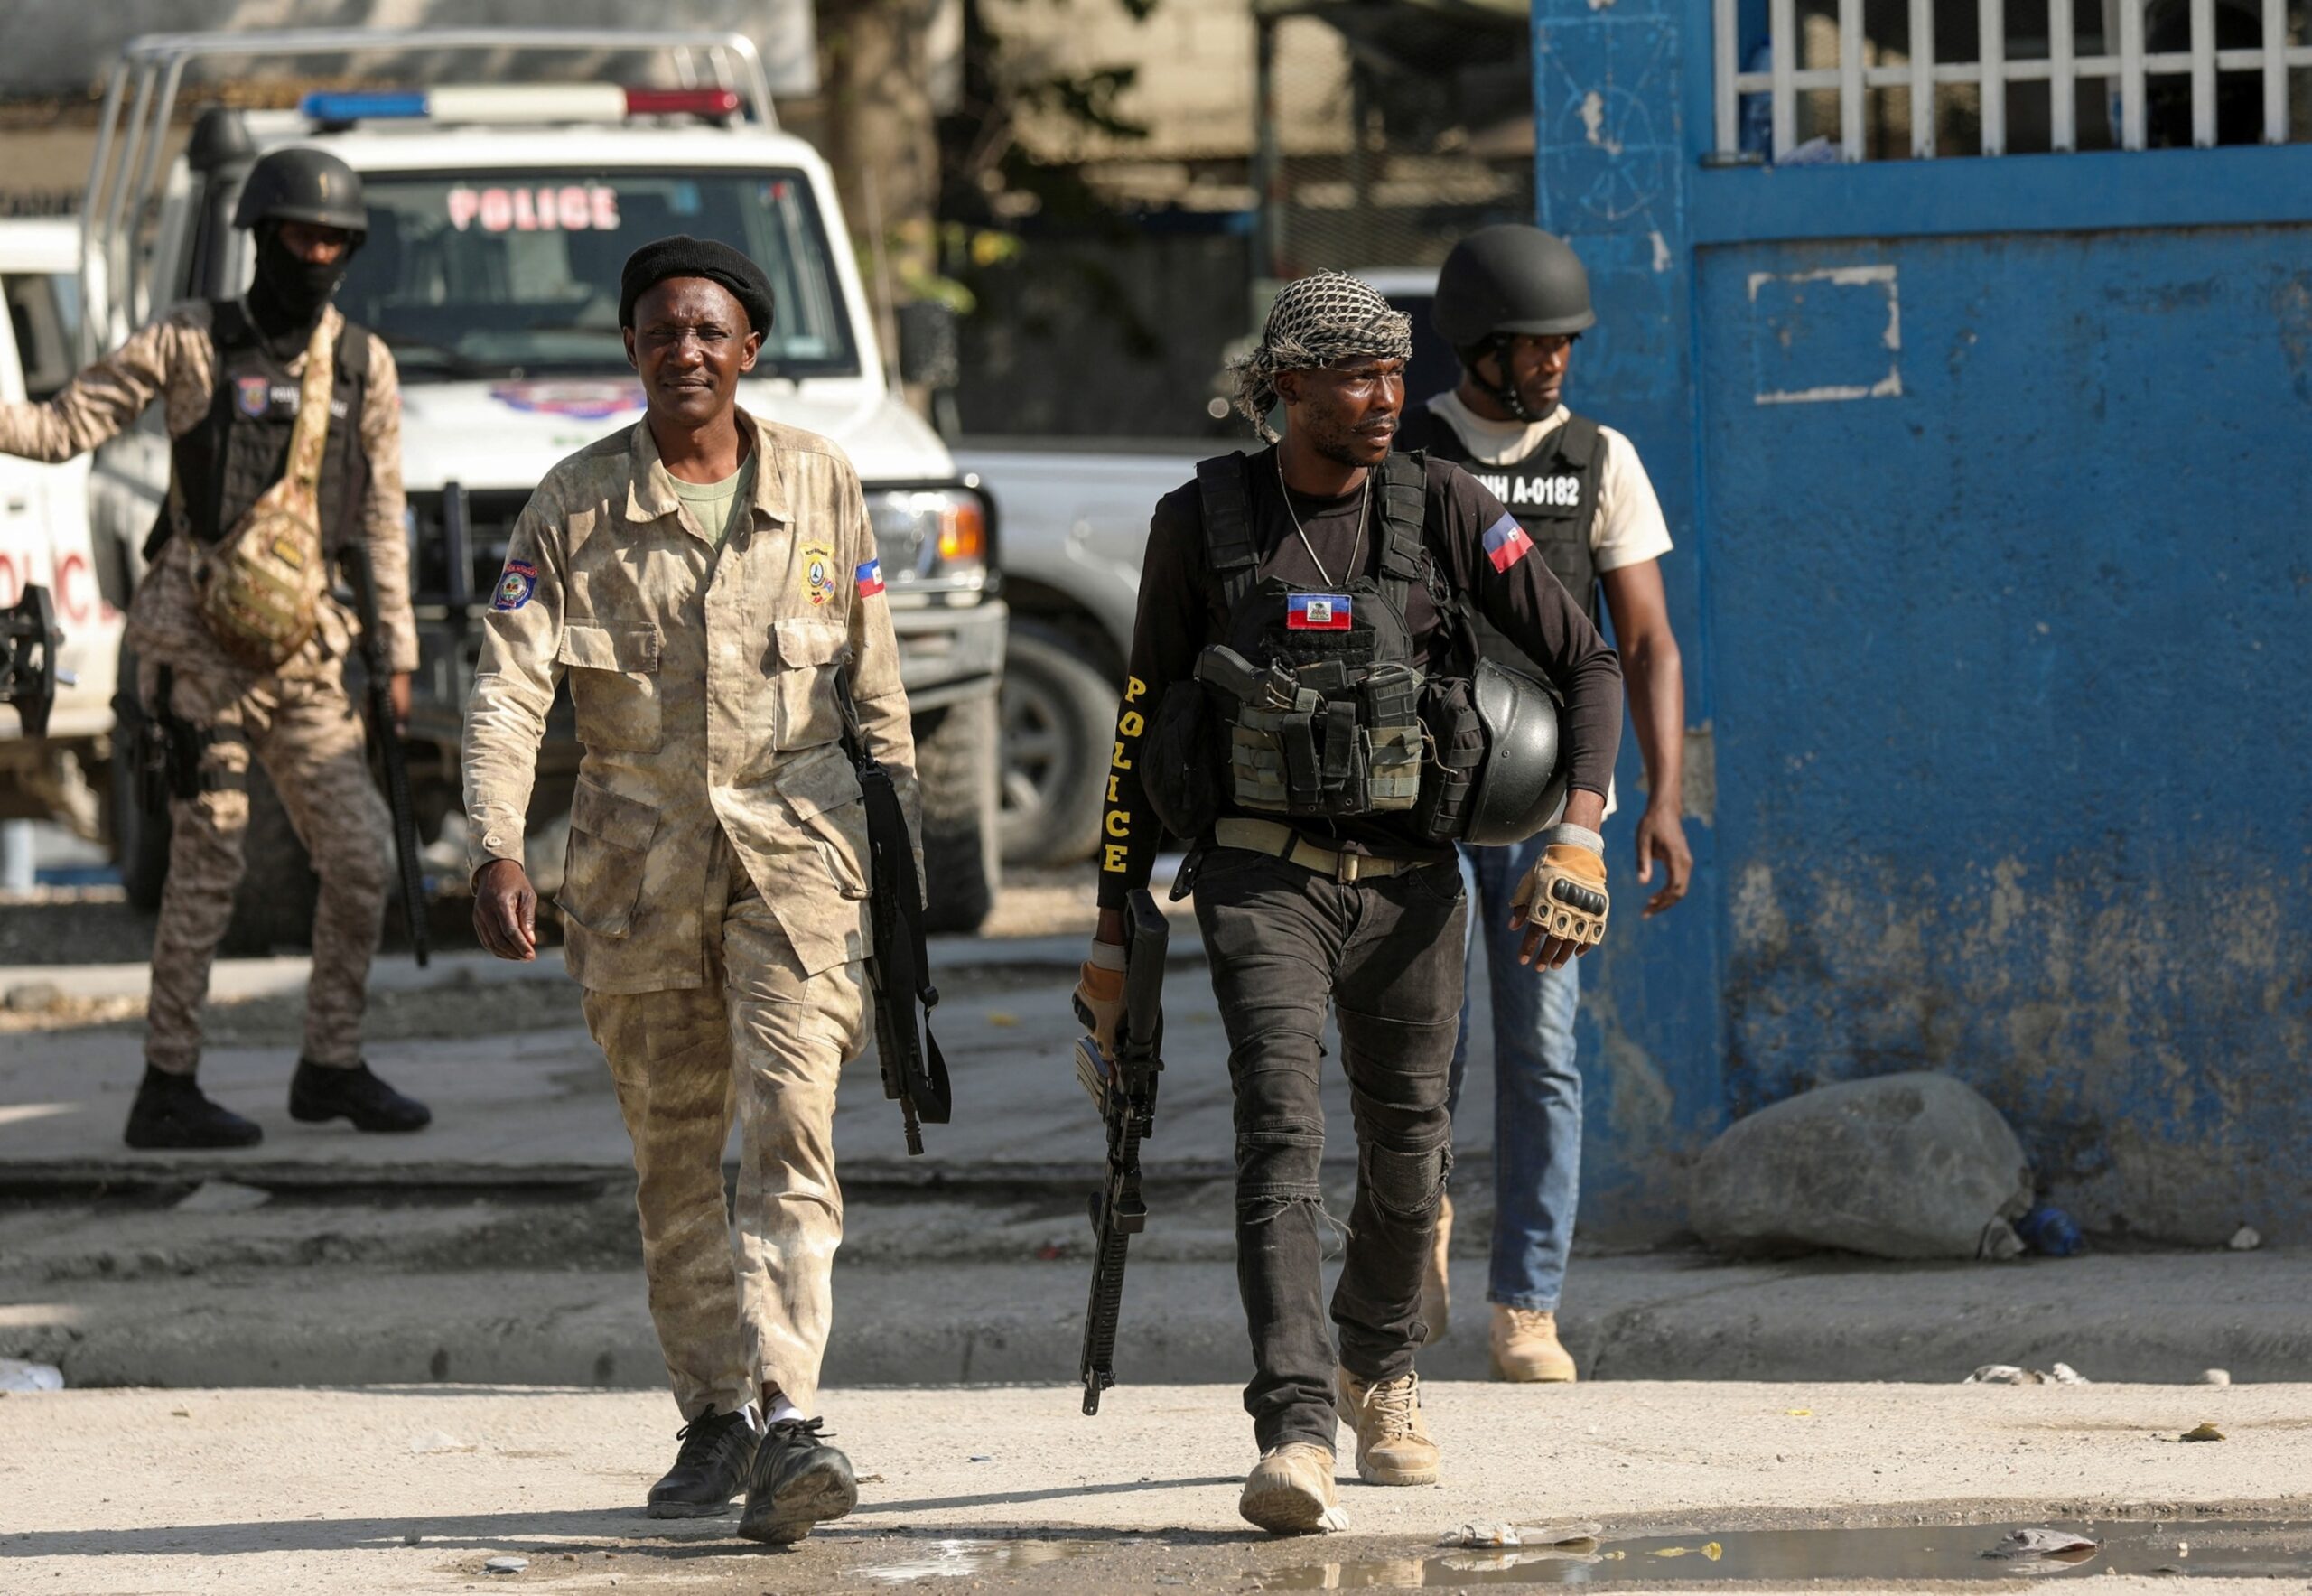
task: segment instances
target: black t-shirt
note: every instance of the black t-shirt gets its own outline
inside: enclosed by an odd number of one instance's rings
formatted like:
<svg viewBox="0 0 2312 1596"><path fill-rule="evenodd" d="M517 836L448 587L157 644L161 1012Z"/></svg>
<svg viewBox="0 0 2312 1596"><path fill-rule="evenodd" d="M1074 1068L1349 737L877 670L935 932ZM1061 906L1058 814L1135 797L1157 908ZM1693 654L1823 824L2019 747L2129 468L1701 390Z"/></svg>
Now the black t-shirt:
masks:
<svg viewBox="0 0 2312 1596"><path fill-rule="evenodd" d="M1610 779L1623 718L1619 664L1577 603L1523 539L1502 532L1489 554L1487 536L1517 525L1500 502L1457 465L1428 462L1422 538L1452 591L1474 597L1478 611L1518 645L1566 698L1562 737L1571 785L1603 795ZM1121 712L1103 831L1098 900L1102 908L1122 908L1127 891L1147 883L1163 830L1147 804L1139 767L1141 746L1167 686L1191 677L1199 651L1224 633L1228 608L1222 584L1208 566L1198 485L1193 481L1158 501L1145 551L1125 699ZM1331 499L1291 493L1288 500L1273 447L1251 455L1247 475L1257 574L1317 590L1377 574L1381 540L1377 481ZM1385 853L1412 845L1403 817L1384 816L1337 821L1295 818L1290 824L1311 837ZM1452 664L1452 631L1421 583L1411 585L1405 609L1418 665L1432 673Z"/></svg>

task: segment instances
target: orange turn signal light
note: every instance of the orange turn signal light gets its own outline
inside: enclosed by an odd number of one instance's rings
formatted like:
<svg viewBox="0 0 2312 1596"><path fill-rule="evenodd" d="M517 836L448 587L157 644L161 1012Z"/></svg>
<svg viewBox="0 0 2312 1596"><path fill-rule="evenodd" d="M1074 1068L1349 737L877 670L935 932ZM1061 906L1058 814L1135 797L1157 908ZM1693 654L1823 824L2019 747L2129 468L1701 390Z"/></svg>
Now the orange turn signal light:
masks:
<svg viewBox="0 0 2312 1596"><path fill-rule="evenodd" d="M987 548L985 516L983 506L974 499L965 499L942 513L938 550L943 564L984 560Z"/></svg>

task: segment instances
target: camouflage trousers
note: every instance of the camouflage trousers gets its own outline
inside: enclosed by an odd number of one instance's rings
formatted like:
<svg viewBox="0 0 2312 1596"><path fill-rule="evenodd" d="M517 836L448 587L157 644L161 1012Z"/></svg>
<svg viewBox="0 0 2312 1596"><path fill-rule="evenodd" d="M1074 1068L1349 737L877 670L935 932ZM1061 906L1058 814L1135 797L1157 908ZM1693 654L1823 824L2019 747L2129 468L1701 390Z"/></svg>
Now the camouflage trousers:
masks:
<svg viewBox="0 0 2312 1596"><path fill-rule="evenodd" d="M389 876L389 817L366 761L364 724L338 679L266 677L246 688L201 674L178 673L172 684L172 708L203 733L200 792L172 800L170 863L153 947L146 1057L156 1068L180 1074L195 1070L201 1050L200 1019L215 952L228 923L241 875L250 810L247 778L253 761L263 765L319 877L303 1056L327 1066L358 1063L368 975L379 935ZM146 663L140 671L142 702L156 707L158 667Z"/></svg>
<svg viewBox="0 0 2312 1596"><path fill-rule="evenodd" d="M831 1266L842 1236L843 1202L834 1167L833 1123L840 1068L865 1046L866 966L855 960L809 975L750 879L722 847L709 880L728 882L723 904L709 903L709 980L700 988L621 994L587 991L583 1004L591 1032L605 1053L633 1148L649 1307L677 1402L685 1419L739 1409L764 1386L776 1386L806 1414L815 1414L820 1368L832 1322ZM722 1159L734 1114L741 1131L735 1216L726 1203Z"/></svg>

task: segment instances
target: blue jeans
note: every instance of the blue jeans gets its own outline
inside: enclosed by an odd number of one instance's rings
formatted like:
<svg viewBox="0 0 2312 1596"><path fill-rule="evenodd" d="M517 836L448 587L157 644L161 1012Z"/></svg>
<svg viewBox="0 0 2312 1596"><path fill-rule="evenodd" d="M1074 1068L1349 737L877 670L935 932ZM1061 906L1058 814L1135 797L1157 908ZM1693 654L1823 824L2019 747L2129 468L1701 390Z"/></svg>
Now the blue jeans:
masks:
<svg viewBox="0 0 2312 1596"><path fill-rule="evenodd" d="M1516 962L1524 933L1508 926L1515 887L1546 845L1539 836L1515 846L1461 848L1464 877L1469 888L1471 941L1481 936L1490 980L1495 1052L1495 1209L1488 1301L1516 1308L1554 1311L1559 1302L1576 1220L1582 1127L1582 1080L1576 1065L1574 1025L1579 998L1578 959L1556 970L1536 969ZM1469 1009L1466 994L1450 1078L1449 1113L1458 1109L1466 1069Z"/></svg>

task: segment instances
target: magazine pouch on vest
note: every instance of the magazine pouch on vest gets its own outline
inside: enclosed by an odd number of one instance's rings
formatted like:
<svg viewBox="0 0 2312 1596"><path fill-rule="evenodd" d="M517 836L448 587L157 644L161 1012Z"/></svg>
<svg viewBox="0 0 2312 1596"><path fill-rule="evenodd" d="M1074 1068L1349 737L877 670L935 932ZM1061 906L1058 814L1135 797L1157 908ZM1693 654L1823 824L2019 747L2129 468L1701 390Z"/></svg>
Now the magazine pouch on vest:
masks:
<svg viewBox="0 0 2312 1596"><path fill-rule="evenodd" d="M1198 476L1207 555L1229 607L1222 643L1203 650L1195 670L1225 731L1226 791L1237 807L1254 812L1332 818L1409 811L1420 798L1424 734L1419 711L1424 675L1416 665L1405 611L1406 596L1427 568L1421 535L1425 472L1417 457L1391 456L1377 484L1381 554L1378 579L1356 575L1328 593L1256 574L1244 454L1202 462Z"/></svg>
<svg viewBox="0 0 2312 1596"><path fill-rule="evenodd" d="M283 471L210 545L204 544L195 564L195 584L203 620L227 657L253 670L275 670L302 649L314 630L327 580L319 498L336 377L333 341L324 320L310 339ZM253 420L270 408L270 385L263 376L230 378L220 343L220 388L229 383L236 391L233 400ZM228 431L218 486L226 494L249 462L235 459L240 439ZM261 446L262 437L251 429L248 443Z"/></svg>

